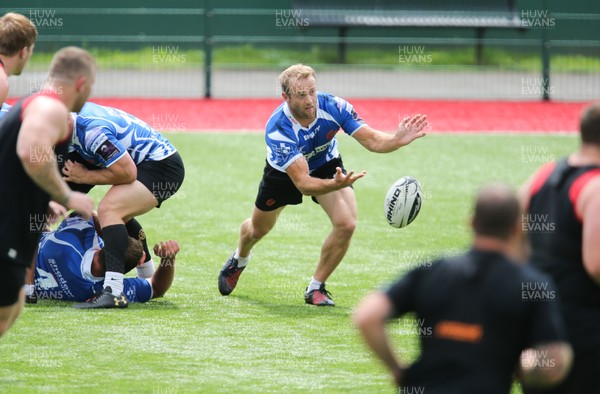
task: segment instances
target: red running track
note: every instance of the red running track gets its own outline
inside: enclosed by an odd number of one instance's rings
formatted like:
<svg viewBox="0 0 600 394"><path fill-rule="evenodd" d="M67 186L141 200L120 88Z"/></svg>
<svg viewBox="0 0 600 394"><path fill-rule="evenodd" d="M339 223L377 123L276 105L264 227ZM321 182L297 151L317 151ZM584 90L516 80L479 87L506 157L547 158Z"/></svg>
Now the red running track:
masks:
<svg viewBox="0 0 600 394"><path fill-rule="evenodd" d="M402 116L415 113L427 114L433 132L577 132L581 109L588 103L580 102L537 102L480 101L381 99L350 99L356 110L366 122L374 128L390 131L395 129ZM262 131L271 113L282 101L277 99L177 99L119 98L111 99L101 98L90 100L100 104L119 108L140 118L159 130L194 131Z"/></svg>

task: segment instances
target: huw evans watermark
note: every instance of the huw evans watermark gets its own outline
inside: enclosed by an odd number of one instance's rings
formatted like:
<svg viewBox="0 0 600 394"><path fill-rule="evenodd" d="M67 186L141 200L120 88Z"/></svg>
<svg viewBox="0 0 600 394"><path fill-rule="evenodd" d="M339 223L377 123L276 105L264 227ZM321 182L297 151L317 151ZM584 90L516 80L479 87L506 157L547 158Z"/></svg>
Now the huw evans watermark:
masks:
<svg viewBox="0 0 600 394"><path fill-rule="evenodd" d="M432 54L428 53L425 46L411 45L401 45L398 47L399 63L411 63L415 64L422 63L431 63L433 59Z"/></svg>
<svg viewBox="0 0 600 394"><path fill-rule="evenodd" d="M302 10L284 9L275 9L275 28L300 28L309 26L309 19L302 16Z"/></svg>
<svg viewBox="0 0 600 394"><path fill-rule="evenodd" d="M536 29L553 29L556 25L556 20L550 14L549 10L532 9L534 10L521 10L521 25L523 28Z"/></svg>

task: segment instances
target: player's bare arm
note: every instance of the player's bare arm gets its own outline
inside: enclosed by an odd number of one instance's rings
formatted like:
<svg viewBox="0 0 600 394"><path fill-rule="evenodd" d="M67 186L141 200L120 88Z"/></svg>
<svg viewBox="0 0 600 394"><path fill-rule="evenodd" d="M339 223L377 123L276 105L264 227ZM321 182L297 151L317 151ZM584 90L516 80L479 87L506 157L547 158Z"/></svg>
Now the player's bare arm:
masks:
<svg viewBox="0 0 600 394"><path fill-rule="evenodd" d="M386 365L397 385L401 385L403 378L405 368L398 359L394 353L385 330L385 325L392 312L392 303L385 294L377 292L369 295L359 304L354 313L354 321L368 345L382 362Z"/></svg>
<svg viewBox="0 0 600 394"><path fill-rule="evenodd" d="M134 161L129 154L125 154L118 160L106 168L94 170L89 170L80 163L68 160L63 168L63 176L65 180L78 184L111 185L128 184L134 182L137 178L137 168Z"/></svg>
<svg viewBox="0 0 600 394"><path fill-rule="evenodd" d="M409 144L416 139L424 137L426 134L425 129L428 125L427 119L426 115L422 115L418 114L411 117L405 117L399 124L395 133L393 134L374 129L367 125L363 126L352 134L355 139L368 150L377 153L385 153L394 151Z"/></svg>
<svg viewBox="0 0 600 394"><path fill-rule="evenodd" d="M586 271L595 282L600 286L600 191L600 178L597 178L587 184L582 191L577 202L576 208L578 216L584 218L583 223L582 246L583 264Z"/></svg>
<svg viewBox="0 0 600 394"><path fill-rule="evenodd" d="M68 136L68 129L66 121L67 111L63 104L54 99L41 96L34 99L24 111L22 124L17 143L17 154L25 170L34 182L49 194L53 200L66 207L82 213L88 218L91 214L93 204L92 200L84 194L72 192L60 175L56 162L56 158L53 147Z"/></svg>
<svg viewBox="0 0 600 394"><path fill-rule="evenodd" d="M341 168L336 168L336 173L333 179L321 179L310 176L308 163L304 157L300 157L287 167L286 171L294 183L296 187L303 195L314 196L325 194L351 185L357 180L366 175L365 171L355 174L354 171L349 171L345 176L342 172Z"/></svg>
<svg viewBox="0 0 600 394"><path fill-rule="evenodd" d="M155 245L153 249L156 256L160 257L161 261L158 268L155 272L150 280L153 290L153 298L162 297L171 286L173 280L175 268L175 262L176 256L180 249L179 244L173 240L168 240Z"/></svg>

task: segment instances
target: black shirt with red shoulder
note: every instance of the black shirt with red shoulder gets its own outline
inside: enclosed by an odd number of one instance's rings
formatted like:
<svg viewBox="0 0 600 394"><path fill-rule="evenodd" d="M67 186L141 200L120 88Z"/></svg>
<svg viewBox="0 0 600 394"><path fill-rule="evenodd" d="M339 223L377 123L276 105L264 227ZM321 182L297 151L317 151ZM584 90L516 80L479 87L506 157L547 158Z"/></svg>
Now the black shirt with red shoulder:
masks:
<svg viewBox="0 0 600 394"><path fill-rule="evenodd" d="M531 264L552 276L557 286L562 306L562 310L571 342L576 347L594 347L600 350L600 286L593 281L586 271L583 264L582 245L583 218L577 213L576 204L581 191L588 182L600 175L600 166L571 166L566 158L554 163L549 163L542 167L534 177L530 193L530 201L525 224L531 244Z"/></svg>
<svg viewBox="0 0 600 394"><path fill-rule="evenodd" d="M413 311L417 317L410 323L415 323L421 346L421 355L406 371L403 392L448 393L509 393L513 376L519 361L521 351L539 344L566 340L566 334L559 312L554 286L551 278L526 265L519 265L498 252L473 249L461 256L441 259L411 271L390 287L386 293L393 305L393 318ZM395 329L391 322L390 333Z"/></svg>
<svg viewBox="0 0 600 394"><path fill-rule="evenodd" d="M33 181L26 172L17 153L17 143L23 119L23 113L28 104L35 98L41 95L58 98L55 92L43 91L27 97L16 103L6 115L0 123L0 166L2 173L0 180L0 265L7 262L22 265L30 265L47 217L47 212L50 196ZM55 147L44 147L34 148L29 154L29 159L32 163L38 160L47 160L44 155L48 153L48 149L53 150L57 157L66 157L67 147L67 141L63 141Z"/></svg>

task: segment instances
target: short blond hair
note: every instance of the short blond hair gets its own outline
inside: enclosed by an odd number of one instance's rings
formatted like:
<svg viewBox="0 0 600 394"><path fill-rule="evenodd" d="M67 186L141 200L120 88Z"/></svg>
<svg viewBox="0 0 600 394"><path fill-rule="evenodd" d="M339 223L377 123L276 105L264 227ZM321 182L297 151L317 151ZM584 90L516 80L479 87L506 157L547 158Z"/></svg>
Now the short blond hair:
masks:
<svg viewBox="0 0 600 394"><path fill-rule="evenodd" d="M6 56L12 56L16 54L22 49L26 47L28 48L35 43L38 33L36 27L27 17L17 13L7 13L0 18L0 54Z"/></svg>
<svg viewBox="0 0 600 394"><path fill-rule="evenodd" d="M316 79L316 75L314 69L309 66L302 64L296 64L289 67L280 74L278 78L281 88L284 93L289 96L291 94L290 89L290 84L306 78L312 77Z"/></svg>
<svg viewBox="0 0 600 394"><path fill-rule="evenodd" d="M90 53L83 49L73 46L60 49L54 56L50 65L49 78L53 80L57 80L65 82L71 82L75 81L82 76L92 76L95 74L96 66L95 60Z"/></svg>

